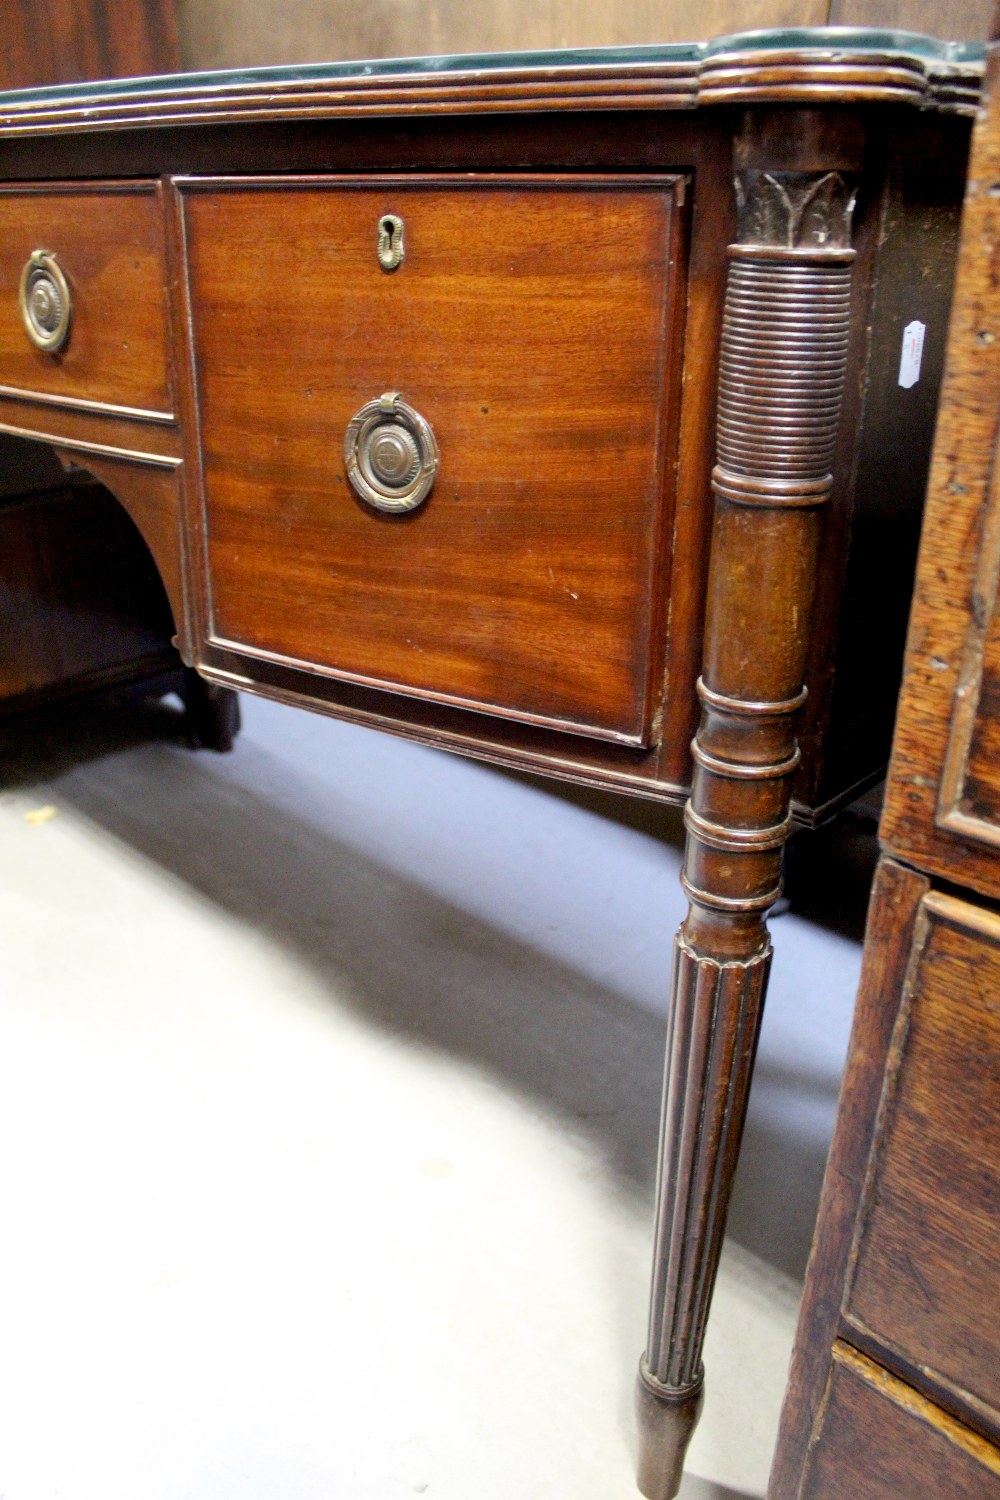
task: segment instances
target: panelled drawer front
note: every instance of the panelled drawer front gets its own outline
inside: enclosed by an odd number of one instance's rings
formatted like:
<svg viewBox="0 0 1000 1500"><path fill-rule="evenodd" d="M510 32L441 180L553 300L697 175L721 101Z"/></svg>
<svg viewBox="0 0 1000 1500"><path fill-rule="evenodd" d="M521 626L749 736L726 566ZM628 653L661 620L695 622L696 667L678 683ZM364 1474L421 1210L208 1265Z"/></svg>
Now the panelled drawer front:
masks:
<svg viewBox="0 0 1000 1500"><path fill-rule="evenodd" d="M847 1288L844 1311L847 1323L901 1357L920 1382L924 1370L934 1384L950 1392L955 1409L976 1413L990 1431L1000 1430L1000 962L1000 916L947 896L932 894L922 900L893 1040L881 1107L856 1234L853 1277Z"/></svg>
<svg viewBox="0 0 1000 1500"><path fill-rule="evenodd" d="M635 745L647 739L664 610L659 591L667 524L669 350L677 314L678 179L463 179L181 184L202 440L211 639L259 657ZM384 515L356 495L345 475L344 434L359 408L393 390L431 424L441 461L430 498L408 515ZM390 213L403 221L404 259L396 270L383 270L377 254L379 222Z"/></svg>
<svg viewBox="0 0 1000 1500"><path fill-rule="evenodd" d="M0 388L76 403L96 404L164 415L171 414L167 325L166 279L161 201L156 185L131 183L81 187L8 188L0 191ZM50 251L66 279L72 304L68 340L59 352L44 352L31 343L18 300L23 271L34 251Z"/></svg>
<svg viewBox="0 0 1000 1500"><path fill-rule="evenodd" d="M1000 1500L1000 1452L848 1346L839 1343L834 1346L828 1384L806 1460L802 1483L795 1500L949 1500Z"/></svg>

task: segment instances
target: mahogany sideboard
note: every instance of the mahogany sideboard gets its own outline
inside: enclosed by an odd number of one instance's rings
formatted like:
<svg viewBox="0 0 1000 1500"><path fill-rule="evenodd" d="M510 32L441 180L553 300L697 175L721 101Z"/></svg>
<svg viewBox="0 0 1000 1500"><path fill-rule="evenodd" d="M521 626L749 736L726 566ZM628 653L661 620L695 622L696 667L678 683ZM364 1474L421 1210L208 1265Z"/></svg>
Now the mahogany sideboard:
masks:
<svg viewBox="0 0 1000 1500"><path fill-rule="evenodd" d="M879 774L887 755L944 343L969 130L979 95L979 52L906 34L837 30L755 34L688 46L323 66L84 85L0 95L0 431L46 443L108 487L141 531L166 590L183 658L212 684L272 696L475 756L687 806L684 885L691 904L674 951L649 1327L639 1375L640 1487L654 1500L674 1495L702 1394L701 1350L739 1144L771 951L766 924L793 820L816 821Z"/></svg>
<svg viewBox="0 0 1000 1500"><path fill-rule="evenodd" d="M881 830L883 850L869 915L860 992L770 1486L770 1500L897 1500L999 1500L1000 1480L1000 762L998 586L1000 579L1000 186L1000 48L990 47L986 105L973 139L953 314L896 734Z"/></svg>

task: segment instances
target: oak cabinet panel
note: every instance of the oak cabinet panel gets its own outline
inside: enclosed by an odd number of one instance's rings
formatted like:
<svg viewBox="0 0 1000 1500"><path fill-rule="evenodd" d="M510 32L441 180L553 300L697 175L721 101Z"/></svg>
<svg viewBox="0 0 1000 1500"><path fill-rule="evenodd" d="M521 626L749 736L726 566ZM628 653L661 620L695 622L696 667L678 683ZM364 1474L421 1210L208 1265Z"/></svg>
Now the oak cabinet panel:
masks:
<svg viewBox="0 0 1000 1500"><path fill-rule="evenodd" d="M868 1186L859 1211L854 1251L854 1273L845 1298L845 1319L954 1394L956 1401L973 1402L1000 1431L1000 1326L992 1313L1000 1296L996 1251L1000 1238L1000 1084L1000 918L965 901L934 893L922 899L890 1049L876 1135L868 1165Z"/></svg>

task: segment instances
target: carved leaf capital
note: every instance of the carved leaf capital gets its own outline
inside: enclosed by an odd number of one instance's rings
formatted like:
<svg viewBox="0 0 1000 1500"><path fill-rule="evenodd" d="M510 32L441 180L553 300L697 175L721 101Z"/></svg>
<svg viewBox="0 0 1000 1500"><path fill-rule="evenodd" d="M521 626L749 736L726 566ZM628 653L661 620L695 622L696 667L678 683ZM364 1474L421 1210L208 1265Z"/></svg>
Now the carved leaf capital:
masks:
<svg viewBox="0 0 1000 1500"><path fill-rule="evenodd" d="M794 249L807 248L846 249L850 247L852 218L857 188L854 180L837 171L822 173L770 172L758 169L739 170L735 179L738 214L737 243Z"/></svg>

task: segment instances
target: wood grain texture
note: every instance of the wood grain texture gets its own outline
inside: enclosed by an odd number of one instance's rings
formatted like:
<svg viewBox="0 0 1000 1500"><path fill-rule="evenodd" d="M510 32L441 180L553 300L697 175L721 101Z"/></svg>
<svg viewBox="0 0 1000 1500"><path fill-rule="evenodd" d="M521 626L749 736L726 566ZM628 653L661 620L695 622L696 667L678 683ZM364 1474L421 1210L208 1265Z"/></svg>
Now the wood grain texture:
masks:
<svg viewBox="0 0 1000 1500"><path fill-rule="evenodd" d="M463 183L273 184L188 192L186 211L203 447L213 639L259 655L347 678L639 743L648 736L651 691L660 666L662 550L670 514L661 497L670 457L663 449L667 349L679 299L672 271L678 225L672 180L509 183L485 179ZM345 478L342 440L354 412L393 389L432 423L442 458L432 497L410 515L384 516L359 500ZM378 221L388 211L404 219L406 254L401 268L386 275L375 257Z"/></svg>
<svg viewBox="0 0 1000 1500"><path fill-rule="evenodd" d="M787 1492L787 1500L823 1500L848 1495L857 1500L986 1500L1000 1497L1000 1451L967 1430L846 1344L834 1347L830 1378L800 1489Z"/></svg>
<svg viewBox="0 0 1000 1500"><path fill-rule="evenodd" d="M990 111L976 124L949 345L907 648L905 682L900 704L882 834L888 848L935 873L958 880L989 896L1000 897L1000 868L995 854L1000 841L1000 777L990 716L996 707L998 580L1000 576L1000 474L996 462L1000 400L1000 218L1000 118ZM990 65L991 87L998 68L995 58Z"/></svg>
<svg viewBox="0 0 1000 1500"><path fill-rule="evenodd" d="M162 213L156 188L103 184L88 188L6 188L0 192L0 367L3 387L14 390L164 413L171 411ZM34 249L53 251L68 281L73 303L69 342L60 354L47 354L33 347L22 321L18 298L22 269Z"/></svg>
<svg viewBox="0 0 1000 1500"><path fill-rule="evenodd" d="M1000 917L952 897L930 894L922 902L887 1067L877 1133L868 1165L866 1188L861 1202L844 1311L847 1322L908 1362L919 1386L924 1372L940 1387L950 1388L954 1402L967 1404L1000 1438L1000 1286L996 1256L1000 1235L1000 1118L995 1107L1000 1085Z"/></svg>

